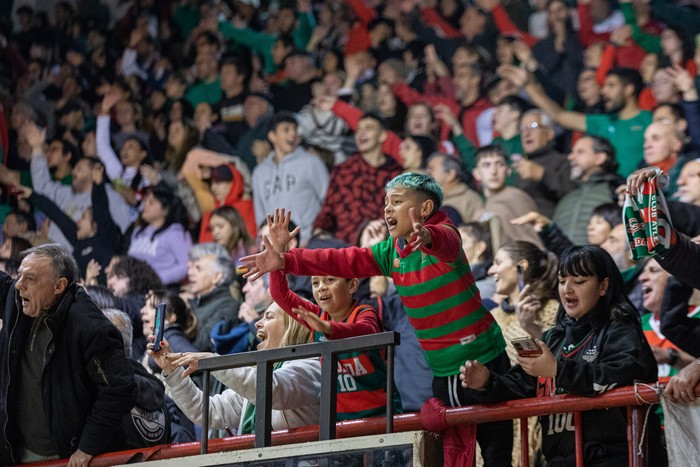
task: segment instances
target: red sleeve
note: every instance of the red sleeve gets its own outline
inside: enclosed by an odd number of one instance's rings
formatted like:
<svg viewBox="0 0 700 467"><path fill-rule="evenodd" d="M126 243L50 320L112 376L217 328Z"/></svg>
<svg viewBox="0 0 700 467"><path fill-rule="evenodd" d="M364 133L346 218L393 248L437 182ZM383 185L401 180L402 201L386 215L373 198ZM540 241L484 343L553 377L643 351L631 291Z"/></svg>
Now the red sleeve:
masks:
<svg viewBox="0 0 700 467"><path fill-rule="evenodd" d="M519 30L509 17L507 12L503 6L499 4L491 11L494 22L498 30L503 34L509 34L518 35L530 48L539 41L537 38L525 32Z"/></svg>
<svg viewBox="0 0 700 467"><path fill-rule="evenodd" d="M395 159L399 164L399 165L403 165L403 161L399 152L401 144L403 140L395 133L393 131L387 130L387 136L386 140L382 143L382 152L389 155Z"/></svg>
<svg viewBox="0 0 700 467"><path fill-rule="evenodd" d="M457 259L461 250L461 240L458 233L451 227L444 225L426 225L425 228L431 233L432 242L430 248L424 247L420 250L437 258L441 261L448 262L452 262Z"/></svg>
<svg viewBox="0 0 700 467"><path fill-rule="evenodd" d="M312 250L297 248L283 254L285 262L285 270L290 273L298 275L330 275L343 278L370 277L383 274L375 260L371 250L367 248L350 247L339 249L316 249Z"/></svg>
<svg viewBox="0 0 700 467"><path fill-rule="evenodd" d="M397 98L403 102L406 106L410 106L416 103L426 103L432 107L441 103L446 104L454 113L458 114L461 108L455 99L431 95L422 95L405 83L395 83L392 87L392 91Z"/></svg>
<svg viewBox="0 0 700 467"><path fill-rule="evenodd" d="M346 0L348 5L349 5L358 17L361 22L366 25L376 17L377 15L376 11L364 0Z"/></svg>
<svg viewBox="0 0 700 467"><path fill-rule="evenodd" d="M590 10L590 5L581 4L579 3L577 7L578 11L580 25L579 34L579 38L584 48L589 46L597 41L601 41L608 42L610 37L609 33L596 34L593 30L593 22Z"/></svg>
<svg viewBox="0 0 700 467"><path fill-rule="evenodd" d="M617 47L609 43L605 48L601 58L601 61L598 68L596 72L596 80L600 86L603 86L606 77L609 70L613 68L616 59L617 53Z"/></svg>
<svg viewBox="0 0 700 467"><path fill-rule="evenodd" d="M642 110L653 111L657 104L655 97L653 95L651 88L645 87L641 92L639 96L639 106Z"/></svg>
<svg viewBox="0 0 700 467"><path fill-rule="evenodd" d="M331 330L330 339L340 339L350 337L355 337L378 333L382 331L378 314L375 309L368 309L358 314L355 322L351 323L328 321L331 326Z"/></svg>
<svg viewBox="0 0 700 467"><path fill-rule="evenodd" d="M455 28L442 17L433 7L421 9L421 13L424 23L433 28L439 29L442 33L443 37L447 39L459 39L463 37L460 31Z"/></svg>
<svg viewBox="0 0 700 467"><path fill-rule="evenodd" d="M345 55L351 55L358 52L365 51L371 48L371 43L368 31L366 27L361 21L357 21L352 26L348 34L348 38L343 50Z"/></svg>
<svg viewBox="0 0 700 467"><path fill-rule="evenodd" d="M352 131L356 131L363 112L359 109L339 99L338 99L331 110L336 115L340 117L349 126ZM397 134L391 131L389 131L386 139L382 145L382 152L391 156L400 164L402 164L402 160L399 152L399 148L402 140Z"/></svg>
<svg viewBox="0 0 700 467"><path fill-rule="evenodd" d="M340 117L350 128L353 132L356 131L360 120L363 113L359 108L355 107L348 103L338 99L334 105L331 110L334 114Z"/></svg>
<svg viewBox="0 0 700 467"><path fill-rule="evenodd" d="M335 232L337 228L336 216L335 216L333 208L337 203L338 193L336 178L334 172L331 172L330 179L326 196L321 207L321 209L313 223L313 227L331 232Z"/></svg>
<svg viewBox="0 0 700 467"><path fill-rule="evenodd" d="M298 314L292 310L295 308L304 308L318 315L321 313L321 309L315 304L300 297L288 288L286 276L279 270L270 272L270 293L274 301L291 317L305 327L313 332L306 322L298 318Z"/></svg>

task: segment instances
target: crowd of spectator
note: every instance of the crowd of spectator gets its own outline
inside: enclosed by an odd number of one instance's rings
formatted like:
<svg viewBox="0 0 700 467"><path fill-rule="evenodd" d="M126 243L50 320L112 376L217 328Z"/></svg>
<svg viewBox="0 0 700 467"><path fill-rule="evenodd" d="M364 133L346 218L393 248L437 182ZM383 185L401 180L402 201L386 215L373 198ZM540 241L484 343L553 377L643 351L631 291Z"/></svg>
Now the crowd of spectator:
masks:
<svg viewBox="0 0 700 467"><path fill-rule="evenodd" d="M433 395L449 406L563 392L592 395L619 385L671 376L669 398L690 403L689 388L700 380L695 317L700 317L697 267L685 264L678 250L692 258L700 237L700 4L695 0L266 0L0 0L0 192L2 299L0 353L29 347L25 357L0 367L2 383L18 377L17 388L0 393L1 463L68 457L79 466L101 452L152 443L189 441L201 437L199 358L393 330L403 333L396 355L396 409L416 412ZM621 210L626 193L656 172L640 170L653 165L666 175L659 187L674 227L671 254L634 260ZM317 423L320 367L313 358L275 367L273 425L281 429ZM338 383L340 420L382 414L387 394L375 383L385 375L380 352L342 355ZM248 433L254 418L254 370L219 372L211 394L213 429ZM520 462L519 430L502 422L483 425L476 435L486 466ZM574 448L540 431L531 420L530 462L570 463ZM640 352L640 357L616 375L605 364L586 381L571 382L587 372L566 367L581 362L578 346L602 362L610 352ZM55 344L55 361L81 366L67 408L80 407L65 428L53 430L60 388L69 384L50 357ZM524 363L508 342L523 335L537 338L545 351L540 366ZM164 350L155 354L146 348L158 303L167 304ZM592 437L586 460L612 466L626 455ZM594 281L601 297L580 316L577 276ZM121 419L129 405L133 416L153 417L159 428L145 434ZM55 315L72 327L75 313L90 311L73 344ZM583 425L606 426L610 439L617 439L620 420L594 416ZM278 253L282 271L257 266L263 251ZM42 364L51 369L52 391L26 388L47 383L36 375ZM130 435L125 445L100 424L114 422ZM41 416L26 422L12 404L23 410L36 406ZM627 346L619 350L606 339L616 331ZM651 419L652 449L664 444ZM89 414L113 400L101 422ZM286 380L309 380L285 395ZM557 383L543 392L533 375ZM93 358L88 364L76 363L77 350ZM48 357L42 363L34 349L35 340ZM565 418L558 429L574 433ZM306 267L307 257L325 264Z"/></svg>

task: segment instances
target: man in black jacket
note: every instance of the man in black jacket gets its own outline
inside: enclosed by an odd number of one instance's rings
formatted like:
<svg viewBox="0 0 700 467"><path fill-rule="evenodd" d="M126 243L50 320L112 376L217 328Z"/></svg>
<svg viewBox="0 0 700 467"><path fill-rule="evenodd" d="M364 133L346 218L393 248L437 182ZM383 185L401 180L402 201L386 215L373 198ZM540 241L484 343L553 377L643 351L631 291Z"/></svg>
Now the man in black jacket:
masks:
<svg viewBox="0 0 700 467"><path fill-rule="evenodd" d="M78 284L79 274L75 261L64 245L48 244L25 250L16 281L0 273L0 316L4 324L0 334L0 355L5 356L0 365L0 464L4 465L50 459L70 457L69 466L88 465L93 457L104 452L123 449L124 435L120 428L122 418L134 406L136 395L133 371L124 353L124 345L120 334Z"/></svg>

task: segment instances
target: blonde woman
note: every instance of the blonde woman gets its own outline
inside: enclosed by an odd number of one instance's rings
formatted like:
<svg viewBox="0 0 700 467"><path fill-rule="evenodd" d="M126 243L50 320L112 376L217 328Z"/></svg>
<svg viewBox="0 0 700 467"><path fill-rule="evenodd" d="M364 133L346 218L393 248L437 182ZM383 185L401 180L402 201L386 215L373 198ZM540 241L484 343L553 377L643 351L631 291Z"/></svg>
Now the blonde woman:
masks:
<svg viewBox="0 0 700 467"><path fill-rule="evenodd" d="M280 362L274 365L272 380L272 426L274 430L287 429L319 423L320 389L321 368L318 357ZM256 390L256 367L244 367L212 372L214 376L229 388L220 394L210 396L209 414L210 428L220 430L237 427L237 434L254 433L254 406ZM149 351L155 361L163 370L164 380L170 391L172 398L189 419L195 423L202 424L202 392L188 376L198 369L198 360L216 355L211 353L173 353L165 340L159 352ZM287 315L277 304L272 303L256 324L259 351L310 342L310 332Z"/></svg>

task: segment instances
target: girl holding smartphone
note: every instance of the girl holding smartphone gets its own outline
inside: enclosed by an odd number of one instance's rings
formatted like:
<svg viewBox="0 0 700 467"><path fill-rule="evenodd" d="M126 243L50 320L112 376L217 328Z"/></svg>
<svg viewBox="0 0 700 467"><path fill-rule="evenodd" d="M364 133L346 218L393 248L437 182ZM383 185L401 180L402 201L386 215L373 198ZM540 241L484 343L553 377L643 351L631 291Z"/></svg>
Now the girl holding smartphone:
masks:
<svg viewBox="0 0 700 467"><path fill-rule="evenodd" d="M637 382L656 382L657 366L652 352L642 332L638 313L626 296L621 275L610 255L599 247L591 245L569 247L561 256L558 271L558 288L561 304L558 313L555 327L545 332L538 342L542 355L534 357L516 357L519 364L503 375L496 375L476 361L467 361L461 369L462 386L475 390L473 394L483 402L494 402L522 398L568 393L584 396L593 396L620 386L632 385ZM600 467L625 465L628 461L626 409L622 407L582 412L584 464ZM575 433L572 413L540 416L543 440L542 450L550 466L575 465ZM649 437L649 465L666 465L665 453L661 445L659 421L655 413L650 411L647 426Z"/></svg>

